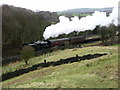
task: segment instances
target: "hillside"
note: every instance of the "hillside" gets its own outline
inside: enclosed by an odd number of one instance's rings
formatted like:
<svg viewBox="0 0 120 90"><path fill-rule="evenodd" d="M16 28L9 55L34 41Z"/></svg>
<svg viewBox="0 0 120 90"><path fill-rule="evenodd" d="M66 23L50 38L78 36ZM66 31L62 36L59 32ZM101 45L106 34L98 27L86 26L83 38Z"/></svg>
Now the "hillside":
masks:
<svg viewBox="0 0 120 90"><path fill-rule="evenodd" d="M35 12L31 10L23 8L17 7L6 5L2 5L2 41L3 55L5 56L9 56L11 54L13 55L17 53L17 55L20 47L21 49L22 44L26 43L33 42L40 40L44 39L43 38L43 33L46 27L52 24L53 23L57 23L59 21L58 16L56 12L52 12L44 11Z"/></svg>
<svg viewBox="0 0 120 90"><path fill-rule="evenodd" d="M106 12L107 16L109 16L109 15L112 11L113 7L109 7L107 8L78 8L66 10L62 11L58 11L58 13L57 11L58 15L63 15L69 18L76 16L80 17L79 18L79 19L83 17L89 16L93 15L91 14L94 13L96 10L102 12L100 11L105 12Z"/></svg>
<svg viewBox="0 0 120 90"><path fill-rule="evenodd" d="M3 86L3 88L117 88L118 86L118 82L117 84L118 78L118 59L117 46L94 46L90 47L76 48L71 49L67 49L63 50L55 51L54 52L45 54L41 56L32 58L29 63L30 64L39 63L46 59L48 61L46 62L54 61L58 61L59 59L63 59L76 56L77 53L79 56L83 56L85 55L98 53L99 54L107 53L107 55L106 55L92 59L86 59L79 62L70 63L64 64L57 66L52 66L44 68L39 68L36 70L22 75L2 82ZM11 66L11 69L16 67L22 67L20 66L24 64L20 62L16 62L18 63L12 63L8 65ZM3 67L4 68L7 66Z"/></svg>
<svg viewBox="0 0 120 90"><path fill-rule="evenodd" d="M62 11L57 11L60 13L84 13L93 12L97 10L98 11L108 12L108 13L112 11L113 7L110 7L106 8L79 8L66 10Z"/></svg>

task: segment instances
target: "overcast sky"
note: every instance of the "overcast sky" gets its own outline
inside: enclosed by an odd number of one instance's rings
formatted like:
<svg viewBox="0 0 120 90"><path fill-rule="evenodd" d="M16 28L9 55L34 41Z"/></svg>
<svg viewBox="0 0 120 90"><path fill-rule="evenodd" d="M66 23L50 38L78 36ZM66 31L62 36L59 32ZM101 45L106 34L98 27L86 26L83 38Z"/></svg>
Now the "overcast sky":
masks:
<svg viewBox="0 0 120 90"><path fill-rule="evenodd" d="M33 10L36 11L34 10L47 11L60 11L69 9L78 8L97 8L112 7L117 6L119 0L0 0L0 3L3 4L13 5L19 7L21 7Z"/></svg>

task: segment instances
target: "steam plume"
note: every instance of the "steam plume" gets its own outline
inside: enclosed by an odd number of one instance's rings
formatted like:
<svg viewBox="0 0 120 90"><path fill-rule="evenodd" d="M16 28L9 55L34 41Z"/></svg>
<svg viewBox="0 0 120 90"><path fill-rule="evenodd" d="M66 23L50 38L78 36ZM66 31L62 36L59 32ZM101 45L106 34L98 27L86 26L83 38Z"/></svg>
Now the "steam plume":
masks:
<svg viewBox="0 0 120 90"><path fill-rule="evenodd" d="M79 33L79 31L90 30L88 29L93 30L97 25L104 26L108 26L112 23L116 25L117 27L118 23L118 7L114 7L116 8L113 8L113 10L111 14L107 17L105 12L102 12L96 11L91 15L93 16L87 16L80 19L76 16L72 18L71 17L71 21L69 20L70 19L64 16L60 16L59 19L61 21L56 24L52 24L52 25L47 27L44 32L43 35L44 38L47 39L51 37L56 37L60 34L65 34L63 33L67 34L74 31L78 31Z"/></svg>

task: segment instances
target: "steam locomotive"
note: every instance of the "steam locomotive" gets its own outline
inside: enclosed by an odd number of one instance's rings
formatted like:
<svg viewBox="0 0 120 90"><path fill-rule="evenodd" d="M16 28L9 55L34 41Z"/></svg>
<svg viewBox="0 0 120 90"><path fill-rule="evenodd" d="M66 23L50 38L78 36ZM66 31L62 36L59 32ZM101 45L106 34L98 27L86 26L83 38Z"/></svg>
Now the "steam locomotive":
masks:
<svg viewBox="0 0 120 90"><path fill-rule="evenodd" d="M34 42L22 45L25 46L25 45L33 47L35 50L36 51L41 50L39 49L50 48L56 46L64 46L74 44L79 44L86 43L94 41L96 41L100 40L100 36L98 35L87 35L83 36L73 37L67 38L57 39L47 40Z"/></svg>

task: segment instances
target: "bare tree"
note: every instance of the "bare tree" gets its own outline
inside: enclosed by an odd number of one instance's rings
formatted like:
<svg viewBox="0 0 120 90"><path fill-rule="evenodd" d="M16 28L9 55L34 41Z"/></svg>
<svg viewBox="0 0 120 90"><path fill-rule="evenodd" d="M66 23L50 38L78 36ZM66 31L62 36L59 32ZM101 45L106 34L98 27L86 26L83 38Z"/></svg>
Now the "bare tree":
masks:
<svg viewBox="0 0 120 90"><path fill-rule="evenodd" d="M21 51L21 59L23 59L24 60L26 65L28 64L28 60L32 57L33 57L35 52L33 48L29 46L24 46Z"/></svg>

